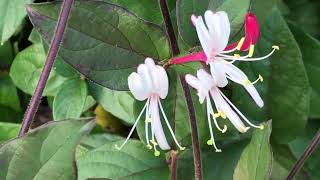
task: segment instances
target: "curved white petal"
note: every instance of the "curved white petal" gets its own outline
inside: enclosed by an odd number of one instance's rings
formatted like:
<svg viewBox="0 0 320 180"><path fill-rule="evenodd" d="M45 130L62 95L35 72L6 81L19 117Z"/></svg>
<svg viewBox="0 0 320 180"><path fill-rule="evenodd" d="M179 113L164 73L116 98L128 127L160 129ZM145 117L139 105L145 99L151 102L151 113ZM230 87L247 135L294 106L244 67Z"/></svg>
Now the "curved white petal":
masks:
<svg viewBox="0 0 320 180"><path fill-rule="evenodd" d="M192 87L197 90L199 98L200 103L202 104L204 101L208 93L209 92L204 90L206 89L202 88L202 85L199 79L192 75L188 74L185 77L186 82Z"/></svg>
<svg viewBox="0 0 320 180"><path fill-rule="evenodd" d="M145 89L145 91L149 93L150 94L154 91L152 79L152 76L149 70L147 65L143 64L140 64L138 67L137 72L139 75L141 79L142 85Z"/></svg>
<svg viewBox="0 0 320 180"><path fill-rule="evenodd" d="M159 109L157 99L155 98L151 98L150 103L150 109L152 122L151 123L152 129L154 130L154 134L157 142L159 146L162 150L166 150L170 149L170 147L165 136L160 119Z"/></svg>
<svg viewBox="0 0 320 180"><path fill-rule="evenodd" d="M145 100L148 96L149 94L144 87L140 77L136 72L134 72L130 74L128 78L128 85L130 90L133 95L137 100L141 101Z"/></svg>
<svg viewBox="0 0 320 180"><path fill-rule="evenodd" d="M221 35L221 41L219 41L223 44L220 44L220 49L218 49L218 53L219 52L223 51L226 47L228 43L230 34L230 24L227 13L223 11L220 11L216 13L216 15L217 13L220 19L220 26L222 34Z"/></svg>
<svg viewBox="0 0 320 180"><path fill-rule="evenodd" d="M224 68L231 80L244 86L247 91L259 107L263 107L264 105L264 103L261 97L254 86L249 82L248 81L248 77L238 68L232 64L228 63L225 63L225 68Z"/></svg>
<svg viewBox="0 0 320 180"><path fill-rule="evenodd" d="M224 63L220 62L220 60L216 59L214 62L210 63L210 71L212 76L216 81L218 87L225 87L228 83L228 82L224 68Z"/></svg>
<svg viewBox="0 0 320 180"><path fill-rule="evenodd" d="M149 67L147 68L152 68L156 66L153 59L148 57L145 59L145 64Z"/></svg>
<svg viewBox="0 0 320 180"><path fill-rule="evenodd" d="M207 28L201 16L199 16L196 21L196 23L195 25L199 40L204 51L207 57L210 57L210 54L212 50L212 40L209 33Z"/></svg>
<svg viewBox="0 0 320 180"><path fill-rule="evenodd" d="M223 112L226 116L228 118L238 131L243 133L247 131L247 129L246 127L241 120L238 115L234 112L230 106L223 98L220 94L218 88L216 87L211 90L210 93L218 109Z"/></svg>
<svg viewBox="0 0 320 180"><path fill-rule="evenodd" d="M164 68L160 66L156 66L157 74L158 75L157 78L158 78L155 83L156 83L160 86L159 87L158 91L160 98L165 99L168 93L169 82L167 74Z"/></svg>
<svg viewBox="0 0 320 180"><path fill-rule="evenodd" d="M203 69L199 69L197 72L197 76L200 81L201 84L203 88L205 88L206 91L209 91L212 87L216 85L216 83L210 74Z"/></svg>

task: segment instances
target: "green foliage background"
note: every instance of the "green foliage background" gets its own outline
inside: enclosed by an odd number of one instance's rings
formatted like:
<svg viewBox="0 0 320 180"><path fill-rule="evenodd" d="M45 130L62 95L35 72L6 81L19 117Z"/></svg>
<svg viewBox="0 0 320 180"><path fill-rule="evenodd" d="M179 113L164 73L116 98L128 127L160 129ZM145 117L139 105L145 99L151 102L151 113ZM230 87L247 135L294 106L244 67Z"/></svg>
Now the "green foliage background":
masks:
<svg viewBox="0 0 320 180"><path fill-rule="evenodd" d="M143 144L144 128L142 123L138 125L137 131L127 145L120 152L115 148L115 144L120 144L124 139L142 107L142 103L134 100L127 87L127 77L147 57L153 57L160 65L169 60L172 54L165 26L157 0L105 0L75 1L61 47L45 89L40 108L35 118L31 132L20 138L16 138L25 111L36 86L45 61L48 45L53 35L62 1L0 0L0 179L12 180L21 179L53 179L135 179L142 180L157 179L161 180L170 178L169 158L170 152L163 151L158 158ZM265 130L252 130L246 134L240 134L228 123L228 132L224 134L216 133L217 142L223 151L219 154L206 144L209 134L204 107L198 103L196 92L192 90L193 103L196 113L201 151L204 180L214 179L229 180L261 180L265 179L280 180L285 179L294 164L320 127L320 17L318 11L320 4L319 0L254 0L252 9L259 19L261 35L256 47L255 56L262 56L270 51L272 45L278 45L281 49L266 60L258 62L243 62L236 64L253 80L260 73L266 80L256 86L266 104L264 108L258 109L242 87L231 84L225 91L241 111L251 120L265 123ZM167 0L181 55L200 49L196 33L190 22L190 14L202 15L207 8L216 11L222 10L227 12L230 19L232 31L230 43L237 41L243 36L243 20L250 4L250 0ZM194 179L194 171L191 144L191 133L186 102L179 76L186 73L194 73L201 66L198 62L171 66L168 70L170 88L168 97L162 102L178 139L188 149L178 152L177 163L177 179L185 180ZM319 167L320 150L318 147L295 179L315 180L320 178Z"/></svg>

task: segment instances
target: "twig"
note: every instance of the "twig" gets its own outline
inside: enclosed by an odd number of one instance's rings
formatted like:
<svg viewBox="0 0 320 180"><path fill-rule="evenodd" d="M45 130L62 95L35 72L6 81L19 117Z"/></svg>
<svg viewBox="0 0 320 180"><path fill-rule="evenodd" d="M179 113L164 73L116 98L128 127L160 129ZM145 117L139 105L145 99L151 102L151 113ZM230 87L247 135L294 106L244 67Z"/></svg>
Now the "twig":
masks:
<svg viewBox="0 0 320 180"><path fill-rule="evenodd" d="M300 158L296 163L290 172L287 178L287 180L292 180L294 177L300 170L301 169L305 162L315 150L316 149L320 142L320 130L318 130L318 131L314 137L311 142L305 150L303 154Z"/></svg>
<svg viewBox="0 0 320 180"><path fill-rule="evenodd" d="M188 85L183 76L180 76L180 78L183 88L187 103L189 115L190 122L191 128L192 143L194 160L195 180L202 180L201 161L200 147L198 137L197 125L194 108L193 109L193 104L191 94Z"/></svg>
<svg viewBox="0 0 320 180"><path fill-rule="evenodd" d="M177 167L177 151L173 150L172 150L170 155L171 159L170 157L171 161L170 164L171 176L171 180L176 180L177 178L177 173L176 175Z"/></svg>
<svg viewBox="0 0 320 180"><path fill-rule="evenodd" d="M167 0L160 0L160 6L162 14L165 24L169 38L172 51L174 57L180 53L176 37L174 31L172 23L170 17L170 15L166 1Z"/></svg>
<svg viewBox="0 0 320 180"><path fill-rule="evenodd" d="M50 73L55 59L59 49L59 46L61 42L64 32L68 19L71 8L74 0L64 0L62 6L54 35L52 40L50 46L44 67L41 74L36 88L34 94L31 99L28 107L25 113L21 128L19 133L19 137L25 134L29 129L31 125L38 108L41 101L42 94L44 89Z"/></svg>

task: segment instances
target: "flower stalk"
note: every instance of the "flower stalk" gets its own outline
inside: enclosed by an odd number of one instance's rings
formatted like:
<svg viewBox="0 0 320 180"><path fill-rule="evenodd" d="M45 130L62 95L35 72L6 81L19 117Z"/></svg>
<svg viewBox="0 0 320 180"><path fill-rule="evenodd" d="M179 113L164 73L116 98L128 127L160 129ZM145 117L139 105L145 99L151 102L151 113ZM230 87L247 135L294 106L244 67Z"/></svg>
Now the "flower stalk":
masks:
<svg viewBox="0 0 320 180"><path fill-rule="evenodd" d="M64 0L62 6L54 35L53 36L48 53L44 67L41 73L40 78L36 87L34 94L31 99L28 107L25 113L21 128L19 132L19 137L23 136L26 132L27 133L30 127L40 104L42 95L47 81L59 49L60 44L62 40L65 29L68 19L74 0Z"/></svg>

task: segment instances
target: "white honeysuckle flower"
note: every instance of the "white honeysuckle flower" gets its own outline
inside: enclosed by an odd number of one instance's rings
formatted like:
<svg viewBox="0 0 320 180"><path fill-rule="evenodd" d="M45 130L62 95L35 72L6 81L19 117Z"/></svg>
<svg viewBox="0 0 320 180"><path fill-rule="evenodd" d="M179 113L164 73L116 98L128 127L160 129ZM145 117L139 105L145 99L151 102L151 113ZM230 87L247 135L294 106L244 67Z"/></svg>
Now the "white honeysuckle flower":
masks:
<svg viewBox="0 0 320 180"><path fill-rule="evenodd" d="M255 125L248 120L232 103L220 90L216 79L214 78L207 72L203 69L197 70L197 77L189 74L185 75L186 82L191 86L197 90L199 98L200 103L203 104L205 100L206 102L207 116L211 138L207 142L208 145L213 145L217 152L221 152L221 149L218 149L215 143L212 128L211 119L213 121L217 129L223 133L228 129L226 125L222 128L218 125L217 121L217 117L228 118L235 127L239 132L244 133L250 128L245 126L243 122L241 121L240 117L248 124L253 127L263 129L263 125L258 125L260 126ZM211 104L210 95L213 100L215 106L216 114Z"/></svg>
<svg viewBox="0 0 320 180"><path fill-rule="evenodd" d="M164 68L155 64L152 58L145 58L145 64L140 64L137 69L137 71L130 74L128 78L128 85L130 90L133 95L137 100L142 101L147 100L132 128L128 136L125 141L121 146L116 148L120 149L124 146L129 139L142 116L145 111L145 134L147 145L150 149L154 148L154 155L159 157L160 153L156 148L157 144L162 150L166 150L170 149L170 147L165 136L160 119L159 106L166 124L175 142L180 149L182 150L186 149L180 145L177 140L166 116L163 108L161 104L160 98L165 99L168 93L168 89L169 83L167 74ZM151 126L151 139L150 139L148 132L149 123Z"/></svg>
<svg viewBox="0 0 320 180"><path fill-rule="evenodd" d="M240 69L233 65L233 62L238 61L255 61L262 60L267 58L273 54L275 50L279 50L279 46L272 46L273 50L267 55L259 58L252 58L254 50L254 45L250 45L249 53L245 56L241 56L237 54L232 55L234 56L226 55L240 49L244 41L244 38L241 39L238 45L234 48L230 50L224 50L227 46L229 38L230 32L230 24L227 13L223 11L221 11L214 13L208 9L204 14L205 22L201 16L196 17L195 15L191 15L191 20L195 27L202 47L205 54L207 58L206 63L210 65L211 72L212 76L216 79L218 87L225 87L228 83L228 79L229 79L239 84L243 85L259 107L262 107L264 104L259 94L253 85L260 80L263 81L261 74L256 81L252 82L247 77Z"/></svg>

